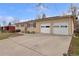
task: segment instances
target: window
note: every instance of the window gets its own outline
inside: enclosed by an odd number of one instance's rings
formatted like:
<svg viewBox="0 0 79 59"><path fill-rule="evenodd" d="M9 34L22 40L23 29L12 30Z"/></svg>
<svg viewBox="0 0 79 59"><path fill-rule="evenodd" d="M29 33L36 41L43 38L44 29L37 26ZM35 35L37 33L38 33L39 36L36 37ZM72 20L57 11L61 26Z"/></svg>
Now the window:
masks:
<svg viewBox="0 0 79 59"><path fill-rule="evenodd" d="M19 27L18 23L16 26Z"/></svg>
<svg viewBox="0 0 79 59"><path fill-rule="evenodd" d="M61 27L66 27L64 28L68 27L66 25L64 26L62 25Z"/></svg>
<svg viewBox="0 0 79 59"><path fill-rule="evenodd" d="M46 28L49 28L51 26L46 26Z"/></svg>
<svg viewBox="0 0 79 59"><path fill-rule="evenodd" d="M27 23L27 27L30 27L30 25L31 24Z"/></svg>
<svg viewBox="0 0 79 59"><path fill-rule="evenodd" d="M58 26L52 26L55 27L60 27Z"/></svg>
<svg viewBox="0 0 79 59"><path fill-rule="evenodd" d="M46 26L41 26L41 28L44 28Z"/></svg>
<svg viewBox="0 0 79 59"><path fill-rule="evenodd" d="M36 27L36 23L34 22L32 23L27 23L27 27Z"/></svg>
<svg viewBox="0 0 79 59"><path fill-rule="evenodd" d="M36 27L36 23L33 23L33 27Z"/></svg>
<svg viewBox="0 0 79 59"><path fill-rule="evenodd" d="M21 27L25 26L23 25L25 24L21 24Z"/></svg>
<svg viewBox="0 0 79 59"><path fill-rule="evenodd" d="M49 28L51 26L41 26L41 28Z"/></svg>

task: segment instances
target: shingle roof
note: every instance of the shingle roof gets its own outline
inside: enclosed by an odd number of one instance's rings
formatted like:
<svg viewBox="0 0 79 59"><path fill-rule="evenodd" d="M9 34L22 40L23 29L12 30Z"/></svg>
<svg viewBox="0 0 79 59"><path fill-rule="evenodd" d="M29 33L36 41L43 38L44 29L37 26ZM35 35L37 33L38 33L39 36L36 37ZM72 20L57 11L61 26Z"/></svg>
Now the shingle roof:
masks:
<svg viewBox="0 0 79 59"><path fill-rule="evenodd" d="M22 24L32 22L40 21L51 20L63 18L72 17L72 15L67 15L65 16L59 16L51 17L40 19L32 20L23 22L15 23L18 24Z"/></svg>

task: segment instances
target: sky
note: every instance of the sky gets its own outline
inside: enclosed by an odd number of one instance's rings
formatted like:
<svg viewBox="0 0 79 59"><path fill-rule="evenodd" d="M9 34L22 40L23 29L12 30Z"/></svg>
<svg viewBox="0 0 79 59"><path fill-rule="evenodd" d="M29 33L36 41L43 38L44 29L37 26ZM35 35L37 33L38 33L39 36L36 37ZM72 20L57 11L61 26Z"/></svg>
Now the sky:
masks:
<svg viewBox="0 0 79 59"><path fill-rule="evenodd" d="M17 19L21 21L25 21L33 19L35 19L37 15L39 12L37 8L38 8L37 5L39 4L35 3L0 3L0 23L1 25L4 19L6 22L14 21L12 20ZM41 11L46 14L47 17L50 17L60 15L65 12L67 12L69 7L70 7L70 4L66 3L42 3L43 6L44 4L44 9Z"/></svg>

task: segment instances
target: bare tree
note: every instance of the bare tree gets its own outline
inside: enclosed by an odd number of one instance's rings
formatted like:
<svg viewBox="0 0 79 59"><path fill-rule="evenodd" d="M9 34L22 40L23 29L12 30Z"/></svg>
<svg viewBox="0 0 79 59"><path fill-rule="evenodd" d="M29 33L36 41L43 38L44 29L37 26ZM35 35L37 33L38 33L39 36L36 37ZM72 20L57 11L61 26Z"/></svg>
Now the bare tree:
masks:
<svg viewBox="0 0 79 59"><path fill-rule="evenodd" d="M19 19L17 18L13 18L15 19L11 21L11 25L14 25L19 22Z"/></svg>
<svg viewBox="0 0 79 59"><path fill-rule="evenodd" d="M46 14L44 14L43 13L42 18L46 18Z"/></svg>
<svg viewBox="0 0 79 59"><path fill-rule="evenodd" d="M1 30L1 23L0 25L0 32Z"/></svg>
<svg viewBox="0 0 79 59"><path fill-rule="evenodd" d="M8 25L11 26L12 25L10 21Z"/></svg>
<svg viewBox="0 0 79 59"><path fill-rule="evenodd" d="M41 3L38 3L36 6L36 11L37 9L38 13L36 17L36 19L40 19L44 17L46 15L42 13L44 13L44 10L48 9L47 8L46 6L45 8L45 5Z"/></svg>

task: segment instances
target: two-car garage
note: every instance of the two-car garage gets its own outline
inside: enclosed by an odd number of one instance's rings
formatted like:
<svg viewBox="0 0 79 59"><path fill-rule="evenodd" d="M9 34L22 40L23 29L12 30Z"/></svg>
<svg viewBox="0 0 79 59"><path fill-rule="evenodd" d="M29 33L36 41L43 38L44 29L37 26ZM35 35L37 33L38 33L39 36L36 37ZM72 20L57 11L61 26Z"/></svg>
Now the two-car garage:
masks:
<svg viewBox="0 0 79 59"><path fill-rule="evenodd" d="M41 24L40 29L41 33L48 33L57 34L64 35L68 35L68 22L60 22L56 23L47 23Z"/></svg>
<svg viewBox="0 0 79 59"><path fill-rule="evenodd" d="M62 16L48 17L40 19L33 20L21 23L17 23L19 24L20 24L20 25L24 23L24 25L26 25L25 24L30 26L26 26L27 30L23 29L25 30L22 29L26 27L25 26L22 27L16 27L24 31L30 32L41 33L55 34L58 35L73 35L74 33L74 20L75 20L72 15L64 15L66 16ZM35 23L33 24L28 24L30 23ZM16 25L17 25L17 24L16 23ZM30 27L31 27L31 28L30 29Z"/></svg>

